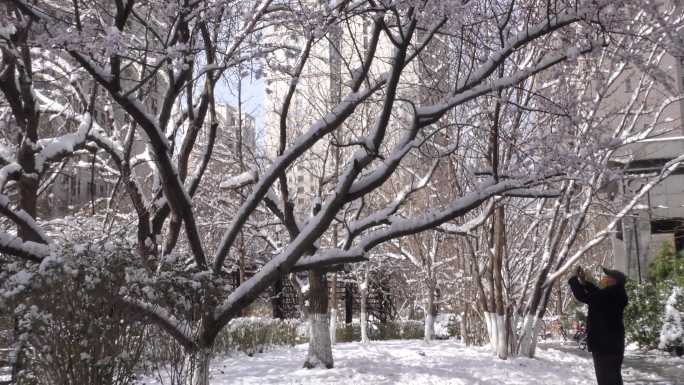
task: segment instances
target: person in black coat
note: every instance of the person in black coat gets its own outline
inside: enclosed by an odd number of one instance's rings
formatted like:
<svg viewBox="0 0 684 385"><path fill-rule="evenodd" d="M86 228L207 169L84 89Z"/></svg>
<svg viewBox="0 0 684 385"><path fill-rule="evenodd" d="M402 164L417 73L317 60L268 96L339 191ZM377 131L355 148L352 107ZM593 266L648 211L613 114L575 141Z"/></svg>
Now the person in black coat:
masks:
<svg viewBox="0 0 684 385"><path fill-rule="evenodd" d="M592 353L598 385L622 385L621 367L624 355L625 341L625 334L623 320L623 311L628 302L625 286L626 276L619 271L603 268L605 275L601 280L599 287L586 280L585 273L579 266L576 273L568 282L575 297L578 301L588 304L587 329L587 347Z"/></svg>

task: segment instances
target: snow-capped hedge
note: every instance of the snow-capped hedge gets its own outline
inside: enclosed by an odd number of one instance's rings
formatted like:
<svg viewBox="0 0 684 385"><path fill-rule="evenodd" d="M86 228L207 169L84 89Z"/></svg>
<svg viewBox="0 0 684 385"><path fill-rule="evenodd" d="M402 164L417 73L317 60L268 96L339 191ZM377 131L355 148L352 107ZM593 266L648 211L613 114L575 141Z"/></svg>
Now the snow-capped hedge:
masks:
<svg viewBox="0 0 684 385"><path fill-rule="evenodd" d="M385 323L372 324L370 335L371 340L409 339L422 339L424 335L424 324L422 321L412 320L398 320Z"/></svg>
<svg viewBox="0 0 684 385"><path fill-rule="evenodd" d="M288 319L284 320L261 317L245 317L231 320L227 327L220 333L215 346L218 351L239 351L244 352L250 355L258 352L262 352L274 346L293 345L306 341L306 336L303 331L307 329L302 325L302 321L294 319Z"/></svg>
<svg viewBox="0 0 684 385"><path fill-rule="evenodd" d="M422 339L424 335L424 325L422 321L410 320L397 320L384 323L369 323L368 332L371 340L413 339ZM361 340L361 332L359 322L355 321L351 325L343 323L338 323L336 337L338 342L349 342Z"/></svg>
<svg viewBox="0 0 684 385"><path fill-rule="evenodd" d="M304 321L293 319L282 320L263 317L244 317L233 319L220 334L215 346L217 351L225 352L240 351L250 355L256 353L265 351L275 346L290 346L308 341L308 324ZM424 325L422 321L410 320L397 320L384 323L369 323L369 335L372 340L413 339L422 339L424 335ZM339 323L337 329L337 341L342 342L361 341L360 323L356 322L350 325Z"/></svg>

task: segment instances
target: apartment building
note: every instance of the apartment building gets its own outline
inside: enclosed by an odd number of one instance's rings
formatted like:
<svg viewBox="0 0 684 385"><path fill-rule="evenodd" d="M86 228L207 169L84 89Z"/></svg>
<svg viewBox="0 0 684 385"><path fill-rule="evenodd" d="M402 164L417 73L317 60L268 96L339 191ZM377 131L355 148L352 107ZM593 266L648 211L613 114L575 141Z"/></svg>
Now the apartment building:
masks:
<svg viewBox="0 0 684 385"><path fill-rule="evenodd" d="M662 248L665 243L677 252L684 251L684 167L678 167L668 178L652 189L648 193L620 223L612 240L614 255L614 266L631 277L640 281L646 278L649 264ZM622 171L622 178L616 183L615 190L625 203L632 196L655 174L659 172L666 163L684 153L684 124L683 118L684 104L681 100L667 104L673 92L684 93L683 70L682 59L666 55L660 63L660 67L675 80L675 90L667 90L667 84L657 86L648 93L644 90L646 101L645 106L654 112L645 114L643 119L634 123L640 125L650 125L654 131L648 136L619 150L614 166ZM634 69L621 82L624 92L616 94L626 98L640 94L642 90L634 90L635 83L641 74L638 70Z"/></svg>

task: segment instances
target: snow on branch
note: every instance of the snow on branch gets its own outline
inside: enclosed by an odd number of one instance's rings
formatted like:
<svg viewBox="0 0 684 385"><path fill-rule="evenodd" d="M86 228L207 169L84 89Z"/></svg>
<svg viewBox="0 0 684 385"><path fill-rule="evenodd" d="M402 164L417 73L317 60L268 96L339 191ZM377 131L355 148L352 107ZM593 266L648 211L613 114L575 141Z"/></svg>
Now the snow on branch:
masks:
<svg viewBox="0 0 684 385"><path fill-rule="evenodd" d="M388 77L382 76L380 80L369 87L357 92L353 92L348 95L330 112L320 119L313 123L308 131L297 139L293 145L280 156L276 158L271 166L255 186L252 192L238 211L220 242L215 256L214 271L220 271L231 247L242 227L259 203L266 195L273 184L291 164L327 134L334 130L351 115L360 104L386 83Z"/></svg>
<svg viewBox="0 0 684 385"><path fill-rule="evenodd" d="M39 109L44 112L54 112L68 120L72 120L78 123L79 127L85 123L87 119L90 119L91 129L86 133L87 139L94 142L114 158L115 162L120 163L123 158L124 150L120 143L115 139L107 135L103 127L99 125L96 121L90 118L89 114L80 114L74 113L71 109L64 105L57 103L54 99L50 99L37 89L34 93L36 100L40 102ZM59 140L59 138L44 139L38 142L46 144Z"/></svg>
<svg viewBox="0 0 684 385"><path fill-rule="evenodd" d="M419 107L416 112L422 119L426 119L428 122L442 115L450 109L488 93L510 87L526 79L551 67L566 60L575 55L566 51L554 55L550 55L533 66L522 70L508 77L498 79L467 89L460 93L451 97L447 98L440 103L429 106ZM596 47L603 43L597 40L592 42L580 50L581 55L591 51Z"/></svg>
<svg viewBox="0 0 684 385"><path fill-rule="evenodd" d="M38 171L42 171L45 163L55 161L72 154L76 150L84 146L86 143L88 135L92 127L93 120L90 114L86 111L83 115L79 126L75 133L70 133L50 139L40 140L38 144L43 147L35 156L35 164Z"/></svg>
<svg viewBox="0 0 684 385"><path fill-rule="evenodd" d="M465 215L470 211L478 207L484 202L507 191L532 185L540 182L540 178L529 178L522 180L507 180L496 183L491 179L481 185L475 190L455 200L445 208L437 210L429 210L422 216L415 218L390 217L388 226L371 232L362 237L360 242L348 250L336 249L329 249L321 250L314 255L302 259L302 264L297 264L297 269L309 265L322 266L364 260L365 254L376 246L388 241L408 235L416 234L439 226L450 220ZM468 223L474 228L486 219L486 215L482 215Z"/></svg>
<svg viewBox="0 0 684 385"><path fill-rule="evenodd" d="M516 189L505 192L501 195L508 197L529 198L556 198L561 196L562 192L556 189L547 190L531 189Z"/></svg>
<svg viewBox="0 0 684 385"><path fill-rule="evenodd" d="M329 227L337 212L345 204L345 197L351 186L365 164L371 161L372 156L359 153L347 166L346 170L341 176L334 192L329 195L318 212L305 224L299 234L276 256L267 263L254 275L242 284L225 299L215 310L214 317L219 325L224 325L246 304L250 303L278 277L285 272L289 272L296 263L302 256L311 252L316 241Z"/></svg>
<svg viewBox="0 0 684 385"><path fill-rule="evenodd" d="M0 165L4 166L5 165L15 162L14 155L13 157L13 152L6 146L4 144L0 143Z"/></svg>
<svg viewBox="0 0 684 385"><path fill-rule="evenodd" d="M661 118L670 106L676 103L680 103L684 99L684 95L678 95L676 96L667 98L663 100L652 118L650 123L642 130L631 136L624 138L623 144L627 144L632 143L645 141L653 132L659 124L662 124ZM624 115L629 116L629 113ZM630 132L625 133L630 135Z"/></svg>
<svg viewBox="0 0 684 385"><path fill-rule="evenodd" d="M352 250L348 252L339 253L339 249L321 249L314 254L302 257L294 266L291 271L301 271L325 267L333 265L340 265L350 263L362 262L367 260L364 253L360 250Z"/></svg>
<svg viewBox="0 0 684 385"><path fill-rule="evenodd" d="M229 177L228 177L221 182L219 188L229 190L233 190L238 189L257 182L258 180L258 174L256 170L249 170L241 174Z"/></svg>
<svg viewBox="0 0 684 385"><path fill-rule="evenodd" d="M417 218L400 218L396 217L390 218L390 225L383 229L368 234L359 244L362 249L367 251L380 244L389 240L404 236L418 233L438 226L452 219L463 216L489 199L497 195L501 195L507 191L525 187L539 182L539 178L529 178L521 180L507 180L496 183L491 178L473 191L455 200L446 207L434 210L430 209L423 215Z"/></svg>
<svg viewBox="0 0 684 385"><path fill-rule="evenodd" d="M9 180L14 180L19 177L23 170L21 166L17 162L12 162L0 168L0 194L3 191L5 186Z"/></svg>
<svg viewBox="0 0 684 385"><path fill-rule="evenodd" d="M411 130L402 142L381 165L355 183L350 190L349 195L350 200L355 199L367 193L380 186L396 169L402 160L416 144L414 138L418 130Z"/></svg>
<svg viewBox="0 0 684 385"><path fill-rule="evenodd" d="M684 154L683 154L665 164L658 175L648 183L642 186L635 196L617 213L611 222L607 225L588 242L578 250L557 270L547 278L544 287L551 285L578 261L584 254L607 238L613 231L622 218L626 216L649 191L658 184L669 176L684 160Z"/></svg>
<svg viewBox="0 0 684 385"><path fill-rule="evenodd" d="M502 198L498 197L489 201L487 205L478 216L461 225L457 225L450 223L444 223L435 229L439 231L451 234L460 235L466 235L470 234L473 230L482 225L492 213L496 203Z"/></svg>
<svg viewBox="0 0 684 385"><path fill-rule="evenodd" d="M173 337L187 350L194 350L195 346L195 342L190 332L190 328L177 319L165 309L159 306L128 297L124 297L121 301L123 305L141 313L163 329Z"/></svg>
<svg viewBox="0 0 684 385"><path fill-rule="evenodd" d="M264 0L260 3L256 4L253 12L251 16L237 33L231 45L226 50L224 54L226 58L232 57L238 50L242 43L247 37L250 34L254 31L257 24L269 10L269 7L273 0Z"/></svg>
<svg viewBox="0 0 684 385"><path fill-rule="evenodd" d="M545 35L588 17L593 7L583 7L578 10L570 12L566 11L559 14L551 20L545 20L527 28L508 39L502 48L493 54L470 76L458 83L452 96L446 98L440 103L419 108L419 115L428 119L440 116L446 111L473 98L488 92L497 90L511 86L568 58L586 53L603 44L603 41L592 41L589 46L581 49L569 49L559 54L549 56L536 65L505 78L498 79L482 84L509 56L527 44ZM598 9L610 4L609 0L595 1L594 6Z"/></svg>
<svg viewBox="0 0 684 385"><path fill-rule="evenodd" d="M19 237L6 233L0 233L0 252L15 256L32 262L39 263L51 253L47 245L35 242L21 240Z"/></svg>
<svg viewBox="0 0 684 385"><path fill-rule="evenodd" d="M20 228L29 232L36 238L46 245L51 243L50 240L32 217L22 209L17 210L10 207L10 201L8 197L3 194L0 194L0 213L11 220Z"/></svg>
<svg viewBox="0 0 684 385"><path fill-rule="evenodd" d="M350 240L365 230L383 224L389 224L389 217L397 212L397 211L409 195L425 187L431 178L438 165L438 161L434 161L432 166L423 178L421 178L415 186L412 184L402 190L392 202L391 204L384 208L373 213L362 219L349 223L348 230ZM353 189L358 185L354 184L351 189ZM349 194L354 194L351 190Z"/></svg>

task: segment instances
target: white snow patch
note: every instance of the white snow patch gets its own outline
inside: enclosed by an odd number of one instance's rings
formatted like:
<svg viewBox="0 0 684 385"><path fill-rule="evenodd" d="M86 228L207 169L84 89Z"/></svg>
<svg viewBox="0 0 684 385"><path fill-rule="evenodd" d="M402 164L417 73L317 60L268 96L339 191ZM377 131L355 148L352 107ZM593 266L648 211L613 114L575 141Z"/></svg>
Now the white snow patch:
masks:
<svg viewBox="0 0 684 385"><path fill-rule="evenodd" d="M444 341L433 341L428 345L420 340L394 340L390 341L380 341L364 344L358 342L337 344L332 348L336 367L327 370L323 369L308 370L301 368L307 353L307 344L298 345L293 348L276 350L250 357L240 354L213 358L210 370L211 385L244 384L295 384L308 385L331 384L405 384L420 385L425 384L478 385L535 385L539 384L552 385L589 385L595 383L591 360L552 349L547 350L539 349L537 358L516 358L501 360L494 358L489 347L467 347L454 340ZM141 379L140 384L161 384L150 377Z"/></svg>

